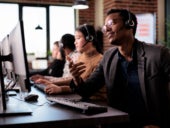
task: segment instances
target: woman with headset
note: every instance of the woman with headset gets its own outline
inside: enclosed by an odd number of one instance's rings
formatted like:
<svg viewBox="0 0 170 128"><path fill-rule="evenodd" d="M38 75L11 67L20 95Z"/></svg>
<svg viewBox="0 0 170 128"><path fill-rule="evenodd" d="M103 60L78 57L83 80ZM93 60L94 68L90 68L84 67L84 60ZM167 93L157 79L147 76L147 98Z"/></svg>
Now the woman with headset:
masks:
<svg viewBox="0 0 170 128"><path fill-rule="evenodd" d="M103 37L100 32L101 31L95 31L95 28L91 25L83 24L85 25L81 25L75 29L75 46L77 51L81 53L80 57L78 58L77 63L81 62L85 68L82 72L81 76L84 80L88 78L90 75L95 69L101 60L103 56L102 53L103 53L102 48L103 44ZM48 94L72 92L69 86L67 85L58 85L49 83L46 88L45 90ZM105 88L103 88L100 90L90 98L93 99L100 99L104 100L106 96L105 95ZM66 58L70 61L73 61L69 58ZM99 35L100 33L100 37Z"/></svg>

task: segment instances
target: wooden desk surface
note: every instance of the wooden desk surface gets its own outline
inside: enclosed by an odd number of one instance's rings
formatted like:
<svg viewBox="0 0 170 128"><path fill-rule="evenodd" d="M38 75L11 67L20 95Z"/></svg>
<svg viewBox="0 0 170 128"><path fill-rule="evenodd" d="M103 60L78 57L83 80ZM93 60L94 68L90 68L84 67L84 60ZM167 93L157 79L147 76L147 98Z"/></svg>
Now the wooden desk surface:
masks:
<svg viewBox="0 0 170 128"><path fill-rule="evenodd" d="M6 128L10 127L11 128L17 127L18 128L55 128L74 127L89 126L93 125L94 126L104 124L127 122L128 122L128 114L120 111L116 109L109 107L107 112L93 115L85 115L79 112L67 107L62 107L61 105L57 104L52 104L47 101L44 94L38 90L34 88L32 88L32 92L30 93L35 93L39 95L39 97L38 102L34 104L26 103L24 101L20 101L16 99L13 97L11 101L17 103L21 105L23 104L27 104L32 110L33 111L31 115L8 116L4 117L0 117L0 128L4 127Z"/></svg>

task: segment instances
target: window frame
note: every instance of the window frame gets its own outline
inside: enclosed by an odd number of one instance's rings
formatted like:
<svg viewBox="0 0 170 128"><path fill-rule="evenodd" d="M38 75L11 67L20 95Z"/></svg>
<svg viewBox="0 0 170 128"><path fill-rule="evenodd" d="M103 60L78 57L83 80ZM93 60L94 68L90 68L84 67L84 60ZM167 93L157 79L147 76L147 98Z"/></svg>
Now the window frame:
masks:
<svg viewBox="0 0 170 128"><path fill-rule="evenodd" d="M46 32L47 30L46 35L46 57L40 58L37 59L47 59L49 58L48 51L51 51L50 46L50 22L49 24L50 16L50 6L59 6L63 7L61 6L67 7L71 7L71 5L63 5L47 4L37 4L39 5L35 4L27 4L23 3L9 2L0 2L0 3L13 4L17 4L19 8L19 16L17 17L19 17L18 21L19 19L22 20L23 18L23 7L30 7L28 6L35 7L45 7L46 9L46 28L47 26L46 30L47 28ZM76 12L74 9L74 28L75 30L77 20L76 19Z"/></svg>

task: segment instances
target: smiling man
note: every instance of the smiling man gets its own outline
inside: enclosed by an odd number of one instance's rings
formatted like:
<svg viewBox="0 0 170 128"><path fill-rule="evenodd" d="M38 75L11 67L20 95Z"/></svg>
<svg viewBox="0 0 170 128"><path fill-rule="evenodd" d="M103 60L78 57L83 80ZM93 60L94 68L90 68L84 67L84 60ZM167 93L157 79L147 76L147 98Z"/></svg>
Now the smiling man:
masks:
<svg viewBox="0 0 170 128"><path fill-rule="evenodd" d="M130 120L130 124L124 124L123 126L126 128L165 128L169 127L170 111L169 87L170 83L170 50L162 46L154 45L139 41L135 37L136 30L137 26L137 20L135 15L127 10L123 9L111 9L107 14L103 28L103 31L109 40L110 44L114 45L114 47L105 52L103 59L96 70L87 80L83 81L80 76L81 70L81 64L70 64L70 71L74 77L74 78L70 86L74 92L76 92L83 97L89 97L100 88L105 85L107 89L108 102L110 106L119 109L128 113Z"/></svg>

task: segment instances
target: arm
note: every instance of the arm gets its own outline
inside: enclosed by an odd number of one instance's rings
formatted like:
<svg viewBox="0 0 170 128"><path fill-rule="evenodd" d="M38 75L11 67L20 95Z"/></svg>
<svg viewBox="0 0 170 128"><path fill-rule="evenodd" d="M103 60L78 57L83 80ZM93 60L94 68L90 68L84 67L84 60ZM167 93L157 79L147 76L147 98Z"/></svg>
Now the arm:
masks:
<svg viewBox="0 0 170 128"><path fill-rule="evenodd" d="M91 96L96 92L104 85L104 82L103 67L101 63L96 69L86 81L83 81L81 77L80 76L81 72L81 68L79 67L76 68L75 64L74 67L75 65L74 69L72 66L74 65L70 66L70 71L74 77L72 78L74 78L70 84L70 89L71 87L72 91L77 93L82 96L82 97L87 98ZM77 73L75 72L76 70L77 72Z"/></svg>
<svg viewBox="0 0 170 128"><path fill-rule="evenodd" d="M170 50L166 48L163 48L162 50L161 59L160 63L162 68L160 69L163 69L164 75L165 80L168 80L167 81L167 83L168 85L166 89L165 90L167 91L168 99L169 97L168 101L170 101L170 54ZM169 103L169 108L170 106L170 102ZM163 81L165 82L166 82L166 81Z"/></svg>
<svg viewBox="0 0 170 128"><path fill-rule="evenodd" d="M163 69L164 73L167 78L169 84L170 86L170 50L166 48L163 48L162 50L161 59L161 63L160 61L161 65L162 69Z"/></svg>
<svg viewBox="0 0 170 128"><path fill-rule="evenodd" d="M52 83L58 85L65 85L66 84L67 85L71 82L72 78L73 77L57 77L45 76L46 80L47 79Z"/></svg>
<svg viewBox="0 0 170 128"><path fill-rule="evenodd" d="M164 115L166 115L164 121L168 124L167 127L169 127L170 125L169 121L170 109L170 50L166 48L162 48L161 53L161 58L160 62L161 66L161 71L163 71L163 75L162 75L164 80L160 82L162 82L162 85L164 85L164 84L168 86L163 86L165 91L162 93L166 94L162 101L165 101L163 107Z"/></svg>
<svg viewBox="0 0 170 128"><path fill-rule="evenodd" d="M52 62L54 63L51 63L51 64L48 69L49 69L48 72L48 74L49 76L60 77L63 75L63 70L65 62L65 60L62 60L56 59Z"/></svg>
<svg viewBox="0 0 170 128"><path fill-rule="evenodd" d="M45 89L45 92L48 94L60 94L63 93L61 94L66 93L71 93L71 88L67 85L60 86L53 84L48 84Z"/></svg>

